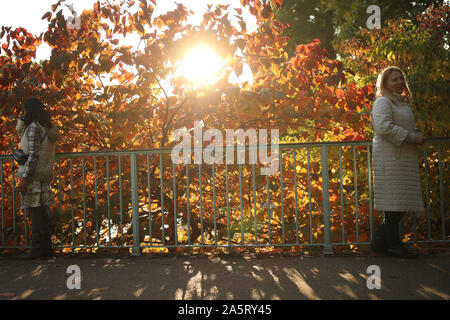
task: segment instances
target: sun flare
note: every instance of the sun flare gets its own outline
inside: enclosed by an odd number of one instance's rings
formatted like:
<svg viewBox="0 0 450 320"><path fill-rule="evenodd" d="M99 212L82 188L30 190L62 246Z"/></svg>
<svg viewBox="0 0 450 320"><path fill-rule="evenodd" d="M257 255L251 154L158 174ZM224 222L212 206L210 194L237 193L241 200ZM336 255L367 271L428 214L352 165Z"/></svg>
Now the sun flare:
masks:
<svg viewBox="0 0 450 320"><path fill-rule="evenodd" d="M224 62L223 59L219 56L209 47L205 45L201 45L193 48L186 54L178 69L178 75L183 76L195 83L197 85L210 84L219 79Z"/></svg>

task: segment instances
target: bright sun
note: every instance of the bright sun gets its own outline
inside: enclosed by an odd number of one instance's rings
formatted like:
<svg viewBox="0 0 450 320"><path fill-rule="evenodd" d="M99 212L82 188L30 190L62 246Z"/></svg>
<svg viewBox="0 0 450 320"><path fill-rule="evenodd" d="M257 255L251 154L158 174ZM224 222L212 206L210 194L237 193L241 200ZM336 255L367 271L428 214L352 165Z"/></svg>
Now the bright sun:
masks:
<svg viewBox="0 0 450 320"><path fill-rule="evenodd" d="M188 51L180 65L177 74L185 77L193 82L197 85L210 84L217 80L223 67L224 61L209 47L205 45L201 45L193 48L189 51Z"/></svg>

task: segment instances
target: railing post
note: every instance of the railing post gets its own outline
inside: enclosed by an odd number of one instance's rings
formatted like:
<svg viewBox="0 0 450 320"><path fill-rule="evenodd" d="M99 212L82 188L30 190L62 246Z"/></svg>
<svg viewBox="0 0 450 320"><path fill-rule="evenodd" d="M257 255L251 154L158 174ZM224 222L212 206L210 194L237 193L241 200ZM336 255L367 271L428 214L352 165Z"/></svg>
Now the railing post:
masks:
<svg viewBox="0 0 450 320"><path fill-rule="evenodd" d="M329 187L328 164L328 149L327 145L322 145L321 148L322 175L323 200L324 229L324 245L323 254L328 255L333 254L333 248L331 244L330 237L330 220L329 197Z"/></svg>
<svg viewBox="0 0 450 320"><path fill-rule="evenodd" d="M131 152L130 156L131 170L130 175L131 173L131 187L132 213L133 235L133 243L131 256L140 256L140 244L139 223L139 219L138 196L137 175L136 154Z"/></svg>

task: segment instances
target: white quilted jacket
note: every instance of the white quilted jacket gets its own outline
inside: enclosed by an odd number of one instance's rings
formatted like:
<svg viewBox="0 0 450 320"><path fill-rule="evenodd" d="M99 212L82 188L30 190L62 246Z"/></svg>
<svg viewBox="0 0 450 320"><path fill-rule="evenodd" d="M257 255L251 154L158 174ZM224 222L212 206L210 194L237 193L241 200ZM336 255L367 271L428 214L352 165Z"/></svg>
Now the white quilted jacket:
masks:
<svg viewBox="0 0 450 320"><path fill-rule="evenodd" d="M375 133L373 140L372 154L373 166L374 196L374 208L378 211L390 211L419 212L424 210L420 177L418 159L418 153L417 146L414 142L415 132L415 119L409 104L405 102L395 105L388 97L378 97L375 102L372 111L372 122Z"/></svg>

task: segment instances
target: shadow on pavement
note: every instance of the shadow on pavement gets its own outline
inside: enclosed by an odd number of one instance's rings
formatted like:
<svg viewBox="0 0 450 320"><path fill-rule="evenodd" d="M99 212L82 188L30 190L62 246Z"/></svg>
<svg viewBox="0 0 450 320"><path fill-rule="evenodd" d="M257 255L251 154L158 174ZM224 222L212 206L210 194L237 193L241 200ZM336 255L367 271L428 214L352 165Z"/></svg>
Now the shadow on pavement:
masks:
<svg viewBox="0 0 450 320"><path fill-rule="evenodd" d="M140 257L116 256L65 257L61 256L48 260L23 261L0 256L0 299L163 299L167 300L194 299L251 299L284 300L313 299L450 299L450 255L422 256L416 260L406 260L374 256L314 257L302 256L292 257L269 255L261 258L250 255L237 256L229 255L204 256L186 255L145 255ZM67 273L67 268L71 265L78 265L81 273L81 289L68 289L67 282L72 272ZM369 289L367 283L372 274L366 270L371 265L379 266L380 270L381 289Z"/></svg>

